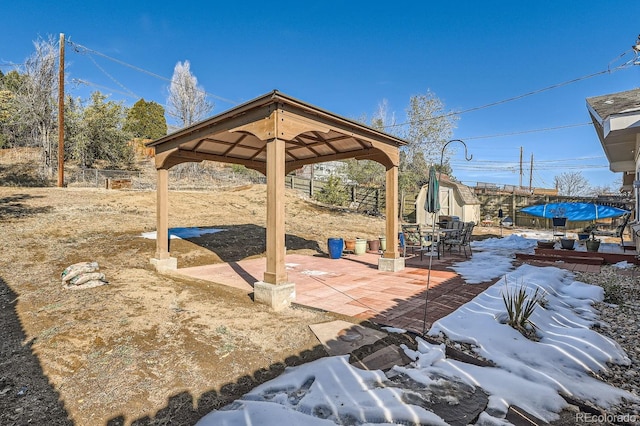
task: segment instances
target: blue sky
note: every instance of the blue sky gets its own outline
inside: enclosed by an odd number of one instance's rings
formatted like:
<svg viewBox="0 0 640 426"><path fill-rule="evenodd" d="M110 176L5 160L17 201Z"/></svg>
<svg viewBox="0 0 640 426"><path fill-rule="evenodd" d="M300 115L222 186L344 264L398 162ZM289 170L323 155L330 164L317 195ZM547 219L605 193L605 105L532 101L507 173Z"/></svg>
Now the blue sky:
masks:
<svg viewBox="0 0 640 426"><path fill-rule="evenodd" d="M391 3L375 1L269 2L196 2L76 1L56 2L27 0L3 5L3 37L0 41L0 64L5 73L32 53L34 39L65 33L67 40L169 79L177 61L190 60L191 70L214 101L216 114L274 89L349 118L371 116L384 98L401 123L411 96L431 91L443 101L447 109L459 111L485 105L611 69L634 58L631 49L639 33L640 2L630 1L462 1L452 2L412 1ZM590 123L585 98L637 88L640 81L640 66L631 66L500 105L461 114L453 137L465 140L474 159L465 163L459 150L452 160L455 177L470 185L480 182L519 184L519 153L522 147L525 166L523 185L529 185L529 161L534 155L533 186L551 187L557 173L581 171L592 185L611 185L620 175L609 172L604 154L592 125L572 126ZM68 83L67 92L85 98L96 89L130 106L140 97L165 105L168 82L99 56L80 53L66 46L67 79L87 81L94 85ZM528 132L571 125L565 129Z"/></svg>

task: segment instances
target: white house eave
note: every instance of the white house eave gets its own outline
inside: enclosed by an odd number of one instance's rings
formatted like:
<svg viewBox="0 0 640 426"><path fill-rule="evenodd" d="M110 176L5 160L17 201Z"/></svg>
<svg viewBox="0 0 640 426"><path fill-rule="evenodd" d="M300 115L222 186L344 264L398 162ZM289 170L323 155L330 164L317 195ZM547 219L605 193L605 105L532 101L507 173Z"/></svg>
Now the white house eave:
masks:
<svg viewBox="0 0 640 426"><path fill-rule="evenodd" d="M598 123L602 128L603 124L603 119L599 115L592 107L589 103L588 101L587 103L587 107L588 111L593 119L598 122Z"/></svg>
<svg viewBox="0 0 640 426"><path fill-rule="evenodd" d="M635 165L636 167L635 161L631 160L628 160L624 161L610 162L610 166L609 167L611 172L634 172L635 170Z"/></svg>
<svg viewBox="0 0 640 426"><path fill-rule="evenodd" d="M605 127L604 132L605 138L611 132L636 128L640 128L640 111L636 110L627 112L615 114L610 116L605 122Z"/></svg>

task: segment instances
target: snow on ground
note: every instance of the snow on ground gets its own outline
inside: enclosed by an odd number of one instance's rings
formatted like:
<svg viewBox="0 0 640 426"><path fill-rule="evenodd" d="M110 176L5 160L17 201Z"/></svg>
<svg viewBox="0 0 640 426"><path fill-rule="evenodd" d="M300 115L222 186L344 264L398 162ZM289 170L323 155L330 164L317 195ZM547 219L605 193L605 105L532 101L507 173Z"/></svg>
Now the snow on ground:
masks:
<svg viewBox="0 0 640 426"><path fill-rule="evenodd" d="M512 234L504 238L490 238L485 240L472 242L473 255L469 261L461 262L454 264L451 269L462 276L467 284L476 284L493 280L495 278L502 276L513 269L512 263L515 258L515 251L532 251L537 244L537 240L533 239L529 239L516 234Z"/></svg>
<svg viewBox="0 0 640 426"><path fill-rule="evenodd" d="M633 268L634 266L634 264L626 261L622 261L612 265L614 267L621 269L626 269Z"/></svg>
<svg viewBox="0 0 640 426"><path fill-rule="evenodd" d="M619 345L590 328L598 319L591 303L604 299L603 288L575 281L571 272L552 267L543 268L523 265L450 315L435 322L427 334L433 336L443 333L453 340L470 344L479 355L493 362L502 374L496 375L480 373L476 367L469 369L456 365L453 369L449 366L446 371L464 371L461 377L473 377L479 385L491 394L493 401L505 414L509 404L515 404L547 421L553 420L559 407L554 401L560 392L571 395L607 408L619 402L621 398L633 398L626 392L612 387L589 376L607 368L606 362L628 365L630 361ZM544 291L545 304L537 307L531 318L537 329L538 342L529 340L516 330L498 320L505 311L502 295L524 286L529 295L538 288ZM540 401L533 400L528 393L519 394L520 381L535 383L539 388ZM505 380L494 383L490 377L501 377Z"/></svg>
<svg viewBox="0 0 640 426"><path fill-rule="evenodd" d="M225 229L209 228L187 227L178 227L174 228L169 228L169 237L172 239L177 239L196 238L202 236L200 235L215 233L225 231ZM157 239L157 231L152 231L141 234L142 237L148 239Z"/></svg>
<svg viewBox="0 0 640 426"><path fill-rule="evenodd" d="M320 359L294 368L288 368L280 377L256 387L242 398L221 410L213 412L203 418L198 424L215 426L232 425L323 425L402 422L406 424L424 423L422 424L447 425L438 416L420 407L401 402L402 393L394 388L385 386L386 376L382 371L367 371L356 368L348 364L348 355Z"/></svg>
<svg viewBox="0 0 640 426"><path fill-rule="evenodd" d="M591 326L600 321L592 304L603 299L603 288L576 281L572 273L558 268L524 265L514 270L511 262L514 251L532 249L542 236L537 234L533 239L517 235L474 243L474 257L453 267L468 282L480 282L499 277L503 277L484 292L449 315L435 322L427 334L434 336L444 332L451 340L470 344L477 354L493 362L495 367L481 367L446 358L443 345L432 345L419 338L417 351L403 348L413 362L406 366L395 366L389 374L403 374L424 385L448 380L480 387L489 395L488 409L479 416L479 424L509 424L503 419L509 405L516 405L547 421L552 421L567 404L559 393L568 394L606 408L617 405L622 399L639 400L636 396L593 378L597 373L607 368L607 363L629 365L629 359L616 342L596 332ZM419 406L408 403L412 391L396 387L382 371L364 371L349 365L347 355L320 359L311 363L289 368L279 377L261 385L230 405L204 417L197 425L272 425L293 424L318 425L345 424L446 424L441 418ZM529 340L504 322L506 311L502 295L522 286L529 295L539 288L544 294L543 306L538 306L531 317L537 328L537 341ZM389 327L388 332L401 331Z"/></svg>
<svg viewBox="0 0 640 426"><path fill-rule="evenodd" d="M516 252L533 253L538 240L553 240L553 235L548 231L518 230L505 238L492 238L470 242L473 249L473 257L468 261L456 263L450 268L461 275L467 284L476 284L490 281L501 276L514 269L513 264ZM634 267L626 262L622 262L616 267L623 268ZM585 251L585 247L576 247L577 251ZM600 243L606 245L612 243Z"/></svg>
<svg viewBox="0 0 640 426"><path fill-rule="evenodd" d="M395 333L402 334L407 332L405 329L393 327L388 327L384 326L386 327L380 327L389 333Z"/></svg>

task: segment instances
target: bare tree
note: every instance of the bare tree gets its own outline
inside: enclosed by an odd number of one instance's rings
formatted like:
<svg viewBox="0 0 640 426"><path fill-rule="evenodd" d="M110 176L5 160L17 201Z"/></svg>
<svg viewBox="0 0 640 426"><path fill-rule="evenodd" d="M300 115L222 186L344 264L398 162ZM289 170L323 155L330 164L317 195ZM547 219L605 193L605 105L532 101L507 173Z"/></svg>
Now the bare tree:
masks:
<svg viewBox="0 0 640 426"><path fill-rule="evenodd" d="M622 176L620 176L609 184L605 184L600 186L594 186L590 188L590 192L592 196L611 195L620 193L622 186Z"/></svg>
<svg viewBox="0 0 640 426"><path fill-rule="evenodd" d="M371 123L371 127L380 130L385 131L385 129L390 129L392 130L387 132L391 133L396 124L395 113L390 113L389 108L388 99L383 99L378 105L378 107L372 118Z"/></svg>
<svg viewBox="0 0 640 426"><path fill-rule="evenodd" d="M15 100L19 114L18 116L22 125L31 130L31 139L33 143L41 146L42 152L43 164L48 173L49 177L53 175L53 164L54 156L52 138L57 126L56 100L57 92L57 43L51 37L47 40L40 39L34 42L35 51L25 62L22 83L17 92Z"/></svg>
<svg viewBox="0 0 640 426"><path fill-rule="evenodd" d="M198 85L197 78L191 73L189 60L183 63L179 62L176 64L169 89L169 95L167 101L167 110L169 114L178 120L181 127L185 127L190 125L205 118L213 108L213 104L207 101L207 97L206 93L202 87Z"/></svg>
<svg viewBox="0 0 640 426"><path fill-rule="evenodd" d="M591 192L591 188L587 179L583 176L581 172L565 172L554 177L554 185L558 191L559 195L572 196L582 196L587 195Z"/></svg>

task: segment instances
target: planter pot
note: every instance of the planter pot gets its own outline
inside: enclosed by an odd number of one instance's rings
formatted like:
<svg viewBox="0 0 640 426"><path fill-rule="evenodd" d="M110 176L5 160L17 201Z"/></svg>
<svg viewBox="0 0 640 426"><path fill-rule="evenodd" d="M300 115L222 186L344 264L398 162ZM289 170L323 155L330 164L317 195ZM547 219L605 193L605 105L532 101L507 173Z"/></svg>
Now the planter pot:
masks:
<svg viewBox="0 0 640 426"><path fill-rule="evenodd" d="M373 240L371 240L367 241L369 251L376 253L378 253L380 249L380 241L377 239Z"/></svg>
<svg viewBox="0 0 640 426"><path fill-rule="evenodd" d="M355 248L356 240L345 240L345 250L350 251L355 251Z"/></svg>
<svg viewBox="0 0 640 426"><path fill-rule="evenodd" d="M537 241L537 245L539 248L546 249L553 249L555 246L555 241L549 240L539 240Z"/></svg>
<svg viewBox="0 0 640 426"><path fill-rule="evenodd" d="M552 218L553 227L562 227L566 226L567 218L565 217L556 217Z"/></svg>
<svg viewBox="0 0 640 426"><path fill-rule="evenodd" d="M327 245L328 245L329 257L332 259L337 259L341 258L344 247L344 242L342 238L329 238Z"/></svg>
<svg viewBox="0 0 640 426"><path fill-rule="evenodd" d="M578 233L578 240L580 241L584 241L589 239L590 233Z"/></svg>
<svg viewBox="0 0 640 426"><path fill-rule="evenodd" d="M366 253L366 246L367 240L363 239L356 239L354 253L357 255L361 255L365 253Z"/></svg>
<svg viewBox="0 0 640 426"><path fill-rule="evenodd" d="M586 241L586 245L587 251L592 252L597 252L599 249L600 244L600 240L595 239L590 239Z"/></svg>
<svg viewBox="0 0 640 426"><path fill-rule="evenodd" d="M380 248L382 251L386 251L386 237L379 237L380 247Z"/></svg>
<svg viewBox="0 0 640 426"><path fill-rule="evenodd" d="M562 249L565 249L570 250L574 249L575 240L573 239L567 239L563 238L559 241L561 241L561 245Z"/></svg>

